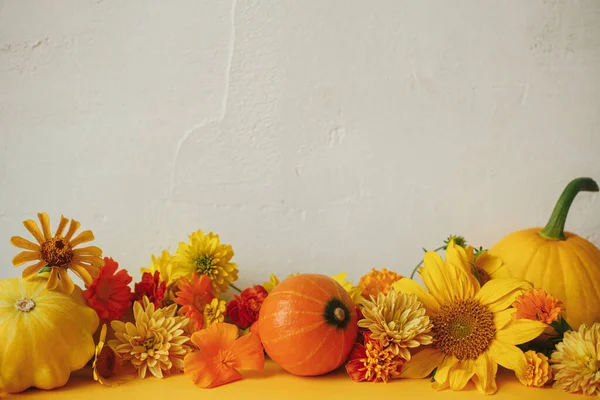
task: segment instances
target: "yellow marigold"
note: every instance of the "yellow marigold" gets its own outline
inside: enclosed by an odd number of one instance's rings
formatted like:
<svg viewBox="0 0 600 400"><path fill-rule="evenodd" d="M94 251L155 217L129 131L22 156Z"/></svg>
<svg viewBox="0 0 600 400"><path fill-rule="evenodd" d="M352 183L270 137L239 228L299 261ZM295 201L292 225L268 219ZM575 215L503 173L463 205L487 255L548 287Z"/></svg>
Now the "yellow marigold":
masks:
<svg viewBox="0 0 600 400"><path fill-rule="evenodd" d="M166 308L155 309L154 305L144 296L142 306L139 302L135 302L133 308L135 323L126 323L116 320L111 322L111 326L114 330L116 339L109 341L109 346L125 360L129 360L137 370L140 378L145 378L148 369L156 378L163 378L163 371L169 374L174 367L181 372L184 366L183 359L189 350L189 346L185 344L190 338L184 335L184 329L190 320L182 316L176 316L177 304L173 304Z"/></svg>
<svg viewBox="0 0 600 400"><path fill-rule="evenodd" d="M365 299L361 300L363 318L358 322L358 326L369 329L372 338L380 341L384 347L388 347L395 355L399 355L406 360L410 360L411 356L409 349L432 343L432 336L428 333L432 330L432 325L424 307L415 294L397 293L391 289L387 294L379 293L376 299L371 298L371 301Z"/></svg>
<svg viewBox="0 0 600 400"><path fill-rule="evenodd" d="M372 271L361 277L359 282L359 286L362 291L362 296L366 298L375 297L380 293L387 294L391 289L391 285L402 278L402 276L392 271L388 271L385 267L380 272L373 267Z"/></svg>
<svg viewBox="0 0 600 400"><path fill-rule="evenodd" d="M545 323L550 324L558 319L560 314L564 309L562 306L562 302L557 300L551 295L546 292L543 289L539 288L525 291L522 295L518 296L512 306L517 310L513 315L513 319L522 319L537 320Z"/></svg>
<svg viewBox="0 0 600 400"><path fill-rule="evenodd" d="M160 280L166 283L167 289L165 296L165 300L171 301L175 298L174 291L175 285L179 278L185 274L185 271L180 268L175 267L173 263L173 256L168 251L164 250L158 258L154 255L151 256L152 264L147 267L141 268L141 273L149 273L153 275L157 271L159 272Z"/></svg>
<svg viewBox="0 0 600 400"><path fill-rule="evenodd" d="M347 291L351 298L356 305L361 299L361 294L362 290L358 287L354 286L351 282L347 281L347 272L342 272L338 274L331 277L333 279L337 282Z"/></svg>
<svg viewBox="0 0 600 400"><path fill-rule="evenodd" d="M524 353L526 363L524 368L518 373L516 375L519 381L526 386L543 387L552 377L552 371L549 364L548 359L544 354L535 352L530 350Z"/></svg>
<svg viewBox="0 0 600 400"><path fill-rule="evenodd" d="M556 346L556 350L551 354L551 359L555 382L553 386L555 388L565 390L570 393L575 393L580 392L586 395L600 395L600 323L595 323L590 327L585 324L581 325L578 331L570 331L565 333L563 341Z"/></svg>
<svg viewBox="0 0 600 400"><path fill-rule="evenodd" d="M190 279L192 274L195 273L200 276L207 275L211 280L213 287L219 292L224 292L228 290L230 283L238 280L238 275L237 264L230 262L234 254L232 246L220 243L219 236L212 233L204 234L202 229L190 235L188 244L181 242L172 261L176 270L185 278Z"/></svg>
<svg viewBox="0 0 600 400"><path fill-rule="evenodd" d="M214 324L219 323L224 321L225 313L227 306L226 300L221 300L217 298L213 298L210 303L205 306L204 311L204 327L206 328Z"/></svg>

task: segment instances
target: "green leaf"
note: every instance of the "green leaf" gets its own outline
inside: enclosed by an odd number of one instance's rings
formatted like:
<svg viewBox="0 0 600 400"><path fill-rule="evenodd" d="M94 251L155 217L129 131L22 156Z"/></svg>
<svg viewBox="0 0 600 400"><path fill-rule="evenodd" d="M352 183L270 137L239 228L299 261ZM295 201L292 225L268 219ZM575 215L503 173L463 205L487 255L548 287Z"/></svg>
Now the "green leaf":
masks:
<svg viewBox="0 0 600 400"><path fill-rule="evenodd" d="M437 369L438 368L434 368L431 375L431 382L434 382L435 380L435 376Z"/></svg>
<svg viewBox="0 0 600 400"><path fill-rule="evenodd" d="M477 268L476 267L473 263L470 263L472 267L472 270L473 274L481 287L481 281L478 272Z"/></svg>
<svg viewBox="0 0 600 400"><path fill-rule="evenodd" d="M49 272L51 271L51 267L50 266L46 266L42 268L38 273L39 274Z"/></svg>

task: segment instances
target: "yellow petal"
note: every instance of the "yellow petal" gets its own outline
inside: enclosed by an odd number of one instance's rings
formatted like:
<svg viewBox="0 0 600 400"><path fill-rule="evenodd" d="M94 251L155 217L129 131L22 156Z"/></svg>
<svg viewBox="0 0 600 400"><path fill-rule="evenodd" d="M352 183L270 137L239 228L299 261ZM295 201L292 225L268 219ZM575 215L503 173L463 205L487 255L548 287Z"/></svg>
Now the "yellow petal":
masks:
<svg viewBox="0 0 600 400"><path fill-rule="evenodd" d="M51 290L55 290L58 285L59 281L58 280L58 276L57 267L52 267L50 274L50 275L46 284L46 289Z"/></svg>
<svg viewBox="0 0 600 400"><path fill-rule="evenodd" d="M38 213L38 218L40 222L45 239L45 240L49 240L53 237L52 236L50 229L50 221L48 215L45 213Z"/></svg>
<svg viewBox="0 0 600 400"><path fill-rule="evenodd" d="M499 330L503 328L510 322L514 319L512 319L513 314L517 311L513 308L506 308L508 309L498 312L494 313L494 321L496 330Z"/></svg>
<svg viewBox="0 0 600 400"><path fill-rule="evenodd" d="M23 270L22 277L24 279L29 279L38 274L39 271L44 267L46 263L43 261L41 261L37 263L27 267Z"/></svg>
<svg viewBox="0 0 600 400"><path fill-rule="evenodd" d="M403 367L399 376L403 378L420 379L429 376L433 370L441 363L444 357L443 353L437 349L433 348L432 346L428 346L412 356L410 360Z"/></svg>
<svg viewBox="0 0 600 400"><path fill-rule="evenodd" d="M92 284L93 280L92 276L88 270L88 268L95 268L93 267L88 267L81 264L76 263L72 263L69 267L75 274L81 278L84 283L88 286Z"/></svg>
<svg viewBox="0 0 600 400"><path fill-rule="evenodd" d="M71 220L68 232L64 238L65 241L69 242L74 233L79 229L80 225L79 221Z"/></svg>
<svg viewBox="0 0 600 400"><path fill-rule="evenodd" d="M39 244L43 244L45 241L43 234L40 231L36 222L32 220L27 220L23 222L23 224L26 228L35 238L37 240Z"/></svg>
<svg viewBox="0 0 600 400"><path fill-rule="evenodd" d="M39 251L41 247L37 244L18 236L14 236L10 239L10 243L19 248L29 250L35 251Z"/></svg>
<svg viewBox="0 0 600 400"><path fill-rule="evenodd" d="M16 255L12 260L12 262L14 266L18 266L30 261L39 260L40 258L40 253L38 252L23 251Z"/></svg>
<svg viewBox="0 0 600 400"><path fill-rule="evenodd" d="M438 302L435 298L425 291L425 289L415 281L411 279L407 278L403 278L393 284L392 285L392 289L398 293L411 293L416 295L419 300L427 309L428 313L432 314L436 314L439 310L440 306Z"/></svg>
<svg viewBox="0 0 600 400"><path fill-rule="evenodd" d="M449 377L449 384L451 389L456 391L461 390L464 388L474 374L473 360L463 360L455 366L450 372Z"/></svg>
<svg viewBox="0 0 600 400"><path fill-rule="evenodd" d="M58 227L56 231L55 236L61 236L64 230L64 229L69 221L70 220L61 215L61 219Z"/></svg>
<svg viewBox="0 0 600 400"><path fill-rule="evenodd" d="M82 243L89 242L95 239L93 234L92 231L88 230L85 231L81 232L77 237L70 241L71 248L72 247L74 247Z"/></svg>
<svg viewBox="0 0 600 400"><path fill-rule="evenodd" d="M493 394L497 391L497 387L495 379L497 372L497 364L489 357L487 353L483 353L474 363L474 367L475 375L473 380L477 389L485 394Z"/></svg>
<svg viewBox="0 0 600 400"><path fill-rule="evenodd" d="M446 356L437 369L434 377L435 381L440 384L444 384L448 382L448 378L450 371L459 361L456 357L452 356Z"/></svg>
<svg viewBox="0 0 600 400"><path fill-rule="evenodd" d="M97 267L102 267L104 264L104 260L101 258L97 256L85 255L75 255L71 261L76 262L82 264L90 264Z"/></svg>
<svg viewBox="0 0 600 400"><path fill-rule="evenodd" d="M500 278L498 279L493 279L487 282L476 295L475 299L480 301L483 305L488 305L492 312L498 312L504 310L513 303L516 297L520 294L521 290L531 289L531 285L527 282L516 278Z"/></svg>
<svg viewBox="0 0 600 400"><path fill-rule="evenodd" d="M520 349L513 345L508 344L498 340L494 340L488 350L488 354L491 359L498 364L517 373L522 373L526 362L524 354Z"/></svg>
<svg viewBox="0 0 600 400"><path fill-rule="evenodd" d="M441 305L450 303L458 299L463 299L472 298L475 294L477 288L475 279L471 273L467 273L464 268L448 263L444 263L440 256L435 252L429 251L425 254L424 261L424 266L420 271L421 278L431 294ZM459 251L454 247L448 246L449 257L454 260L460 258L460 256L452 253Z"/></svg>
<svg viewBox="0 0 600 400"><path fill-rule="evenodd" d="M98 256L98 257L102 256L102 251L99 247L95 246L89 246L85 247L76 249L73 250L74 255L89 255Z"/></svg>
<svg viewBox="0 0 600 400"><path fill-rule="evenodd" d="M61 283L62 291L67 294L71 294L73 292L74 288L74 284L67 271L68 270L63 270L58 272L61 279Z"/></svg>
<svg viewBox="0 0 600 400"><path fill-rule="evenodd" d="M548 326L545 323L538 321L522 319L511 322L502 329L498 330L496 336L497 339L506 343L514 345L522 344L530 341L541 335Z"/></svg>

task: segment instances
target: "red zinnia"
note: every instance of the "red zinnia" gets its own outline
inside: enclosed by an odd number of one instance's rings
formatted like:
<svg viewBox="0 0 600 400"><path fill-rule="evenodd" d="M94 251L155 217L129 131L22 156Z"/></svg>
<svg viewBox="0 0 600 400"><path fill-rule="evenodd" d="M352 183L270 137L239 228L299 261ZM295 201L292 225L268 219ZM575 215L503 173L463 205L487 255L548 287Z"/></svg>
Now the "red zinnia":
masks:
<svg viewBox="0 0 600 400"><path fill-rule="evenodd" d="M135 300L141 302L145 295L156 308L162 307L166 289L166 284L164 281L160 281L160 271L156 271L152 274L147 272L143 273L141 282L135 284Z"/></svg>
<svg viewBox="0 0 600 400"><path fill-rule="evenodd" d="M245 329L254 323L258 318L259 312L263 302L269 293L266 290L263 286L258 285L248 288L242 291L239 297L234 295L234 298L227 307L227 314L233 323L243 329Z"/></svg>
<svg viewBox="0 0 600 400"><path fill-rule="evenodd" d="M83 295L88 305L96 311L102 323L105 323L122 318L132 303L132 294L129 285L133 279L126 270L121 270L117 272L118 264L112 258L104 257L104 266L100 268L99 276L92 281L91 285L86 285L86 290Z"/></svg>

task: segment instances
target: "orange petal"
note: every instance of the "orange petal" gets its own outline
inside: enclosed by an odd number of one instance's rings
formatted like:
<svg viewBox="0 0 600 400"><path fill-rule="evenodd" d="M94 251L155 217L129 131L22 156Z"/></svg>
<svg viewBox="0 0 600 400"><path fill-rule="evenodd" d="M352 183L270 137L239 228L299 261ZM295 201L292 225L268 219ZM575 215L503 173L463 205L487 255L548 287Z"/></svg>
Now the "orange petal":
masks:
<svg viewBox="0 0 600 400"><path fill-rule="evenodd" d="M37 244L18 236L14 236L10 239L10 243L19 248L26 249L26 250L39 251L41 247Z"/></svg>
<svg viewBox="0 0 600 400"><path fill-rule="evenodd" d="M62 291L65 293L69 294L73 292L75 286L66 269L59 272L59 273L61 280Z"/></svg>
<svg viewBox="0 0 600 400"><path fill-rule="evenodd" d="M68 232L64 238L67 242L70 241L71 238L74 234L79 228L80 227L80 223L78 221L72 220L71 221Z"/></svg>
<svg viewBox="0 0 600 400"><path fill-rule="evenodd" d="M35 238L37 240L39 244L43 244L45 241L43 234L40 231L36 222L32 220L27 220L23 222L23 224L26 228Z"/></svg>
<svg viewBox="0 0 600 400"><path fill-rule="evenodd" d="M257 335L253 333L248 334L243 336L236 340L230 348L230 350L234 357L234 361L233 368L255 370L262 371L264 367L264 353L262 345Z"/></svg>
<svg viewBox="0 0 600 400"><path fill-rule="evenodd" d="M199 352L195 352L186 355L184 359L184 371L186 375L190 377L193 382L200 387L207 388L210 384L216 380L217 373L214 365L210 364L210 361L212 361L213 357Z"/></svg>
<svg viewBox="0 0 600 400"><path fill-rule="evenodd" d="M217 351L227 349L234 343L238 335L238 328L234 325L226 323L218 323L212 325L208 328L194 333L191 339L194 344L204 353L216 354Z"/></svg>
<svg viewBox="0 0 600 400"><path fill-rule="evenodd" d="M46 262L45 261L41 261L37 263L27 267L23 270L22 277L24 279L29 279L38 274L39 271L45 266Z"/></svg>
<svg viewBox="0 0 600 400"><path fill-rule="evenodd" d="M61 219L58 227L56 231L55 236L61 236L64 230L64 229L69 221L70 220L61 215Z"/></svg>
<svg viewBox="0 0 600 400"><path fill-rule="evenodd" d="M74 249L73 252L76 255L89 255L98 256L98 257L102 256L102 251L99 247L95 246L89 246L87 247L80 248L78 249Z"/></svg>
<svg viewBox="0 0 600 400"><path fill-rule="evenodd" d="M236 381L241 380L242 376L238 371L232 368L221 367L218 371L217 377L207 388L212 388L216 387Z"/></svg>
<svg viewBox="0 0 600 400"><path fill-rule="evenodd" d="M52 235L50 231L50 221L48 215L45 213L38 213L38 218L41 224L43 233L46 240L50 240L52 237Z"/></svg>
<svg viewBox="0 0 600 400"><path fill-rule="evenodd" d="M59 281L58 280L58 274L57 267L52 267L50 274L50 275L46 284L46 289L51 290L55 290L58 285Z"/></svg>
<svg viewBox="0 0 600 400"><path fill-rule="evenodd" d="M39 260L40 258L40 253L38 252L23 251L15 256L12 260L12 262L14 266L18 266L30 261Z"/></svg>
<svg viewBox="0 0 600 400"><path fill-rule="evenodd" d="M89 242L95 239L93 234L92 231L88 230L85 231L81 232L77 237L70 241L71 248L72 247L74 247L82 243Z"/></svg>

